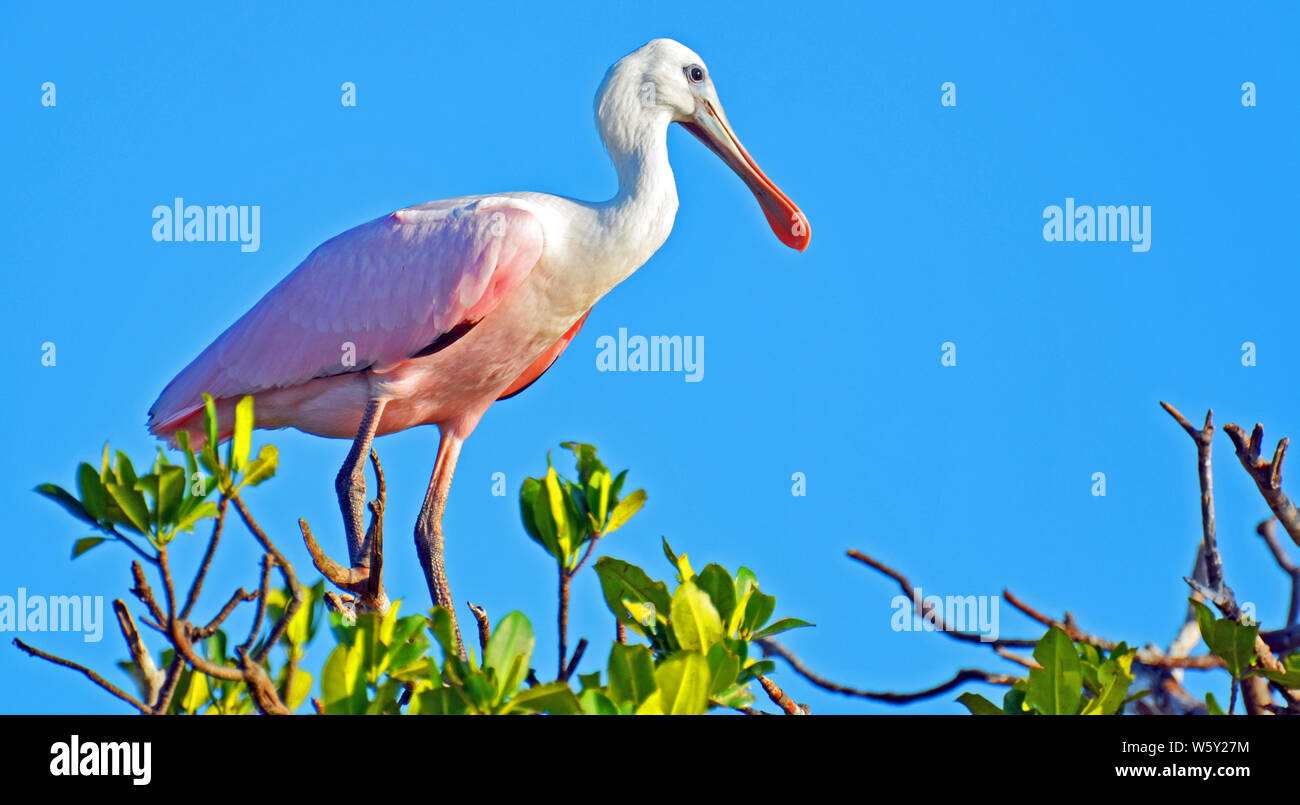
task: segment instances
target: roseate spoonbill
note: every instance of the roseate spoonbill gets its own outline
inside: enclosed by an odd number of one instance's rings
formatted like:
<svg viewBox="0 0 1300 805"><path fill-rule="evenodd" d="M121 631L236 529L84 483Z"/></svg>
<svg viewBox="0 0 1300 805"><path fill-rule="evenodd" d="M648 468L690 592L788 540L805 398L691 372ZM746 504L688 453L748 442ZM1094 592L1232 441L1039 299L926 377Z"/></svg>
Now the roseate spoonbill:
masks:
<svg viewBox="0 0 1300 805"><path fill-rule="evenodd" d="M618 61L605 75L594 106L600 136L615 166L619 184L616 197L597 204L528 191L464 197L413 206L353 228L321 245L167 385L148 415L151 433L172 438L182 429L202 443L202 393L216 398L222 439L229 437L235 403L244 395L255 395L255 427L273 429L290 427L321 436L354 440L335 482L353 567L367 569L370 547L361 523L366 495L364 467L375 436L432 423L441 431L434 469L415 530L415 543L434 603L454 612L443 560L442 518L461 445L493 402L521 392L549 368L574 337L594 304L655 254L671 230L679 203L666 146L668 124L679 122L730 166L751 189L775 234L786 245L802 251L809 244L809 224L798 208L763 174L730 127L701 57L676 41L658 38Z"/></svg>

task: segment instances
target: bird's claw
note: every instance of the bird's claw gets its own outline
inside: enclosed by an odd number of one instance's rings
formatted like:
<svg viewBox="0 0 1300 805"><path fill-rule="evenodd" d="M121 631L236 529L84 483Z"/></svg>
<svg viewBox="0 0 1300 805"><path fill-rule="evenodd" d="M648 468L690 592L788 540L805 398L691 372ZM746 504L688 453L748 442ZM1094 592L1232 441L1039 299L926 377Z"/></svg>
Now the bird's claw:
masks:
<svg viewBox="0 0 1300 805"><path fill-rule="evenodd" d="M363 544L368 547L368 555L351 567L344 567L328 556L315 539L306 521L300 518L299 523L307 549L317 570L333 584L348 594L345 598L333 593L329 594L343 603L335 609L346 615L369 611L386 613L390 605L382 584L383 556L383 520L386 492L384 477L376 453L372 450L370 454L377 480L377 497L368 503L371 515Z"/></svg>

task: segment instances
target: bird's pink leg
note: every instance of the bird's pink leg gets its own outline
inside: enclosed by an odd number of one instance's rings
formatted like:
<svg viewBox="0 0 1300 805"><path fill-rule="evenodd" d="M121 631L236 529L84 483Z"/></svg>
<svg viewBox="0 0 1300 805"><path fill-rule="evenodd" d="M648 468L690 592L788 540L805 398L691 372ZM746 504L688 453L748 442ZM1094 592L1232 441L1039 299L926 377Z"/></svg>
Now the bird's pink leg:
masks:
<svg viewBox="0 0 1300 805"><path fill-rule="evenodd" d="M444 608L451 614L455 638L461 657L465 658L465 651L455 616L455 609L450 590L444 562L444 539L442 529L442 520L462 440L451 428L442 430L436 462L427 493L415 529L415 540L418 554L434 604Z"/></svg>
<svg viewBox="0 0 1300 805"><path fill-rule="evenodd" d="M382 398L369 401L363 414L359 428L351 449L336 478L336 487L346 532L352 567L369 564L370 549L363 526L363 514L366 502L365 463L371 451L372 443L386 403Z"/></svg>

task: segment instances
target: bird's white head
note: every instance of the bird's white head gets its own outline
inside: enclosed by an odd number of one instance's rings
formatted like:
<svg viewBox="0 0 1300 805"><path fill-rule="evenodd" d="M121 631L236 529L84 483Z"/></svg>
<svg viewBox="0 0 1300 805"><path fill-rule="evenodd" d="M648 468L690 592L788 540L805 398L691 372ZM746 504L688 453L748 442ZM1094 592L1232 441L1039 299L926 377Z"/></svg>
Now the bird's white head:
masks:
<svg viewBox="0 0 1300 805"><path fill-rule="evenodd" d="M702 59L688 47L670 39L655 39L618 61L606 74L596 98L597 121L604 142L614 157L635 152L640 141L654 130L665 128L669 122L679 122L735 171L754 194L775 234L785 244L802 252L810 242L810 228L806 218L796 205L769 180L740 142L726 118L710 74Z"/></svg>

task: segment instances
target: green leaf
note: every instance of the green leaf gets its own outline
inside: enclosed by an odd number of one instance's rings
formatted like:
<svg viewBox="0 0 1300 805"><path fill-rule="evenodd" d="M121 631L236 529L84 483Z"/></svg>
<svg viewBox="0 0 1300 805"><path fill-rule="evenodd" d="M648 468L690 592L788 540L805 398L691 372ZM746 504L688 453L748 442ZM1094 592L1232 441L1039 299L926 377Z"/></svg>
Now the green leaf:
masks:
<svg viewBox="0 0 1300 805"><path fill-rule="evenodd" d="M653 660L649 651L646 647L638 645L625 645L613 643L607 669L609 679L608 692L611 698L618 703L629 703L637 707L657 690L654 673Z"/></svg>
<svg viewBox="0 0 1300 805"><path fill-rule="evenodd" d="M1191 598L1202 637L1211 651L1223 660L1228 671L1236 679L1241 679L1256 661L1255 647L1258 630L1254 625L1246 626L1227 618L1215 619L1209 607Z"/></svg>
<svg viewBox="0 0 1300 805"><path fill-rule="evenodd" d="M628 600L653 605L658 613L668 613L670 609L670 599L666 583L653 580L640 568L627 562L609 557L601 557L594 566L601 583L602 592L610 611L618 618L643 635L642 625L628 616L623 600Z"/></svg>
<svg viewBox="0 0 1300 805"><path fill-rule="evenodd" d="M549 531L542 528L550 522L539 523L536 510L541 492L541 482L535 478L526 478L521 486L520 497L520 507L521 517L527 535L544 548L550 555L555 556L558 552L553 527Z"/></svg>
<svg viewBox="0 0 1300 805"><path fill-rule="evenodd" d="M285 697L285 703L291 713L296 711L308 697L312 688L313 678L311 674L299 668L295 670Z"/></svg>
<svg viewBox="0 0 1300 805"><path fill-rule="evenodd" d="M1097 668L1097 676L1098 688L1094 698L1085 705L1082 711L1083 715L1111 715L1120 712L1127 699L1127 691L1135 678L1130 671L1134 653L1129 652L1122 656L1108 659Z"/></svg>
<svg viewBox="0 0 1300 805"><path fill-rule="evenodd" d="M608 471L601 467L591 473L590 477L584 482L584 495L587 507L595 524L595 533L601 533L609 515L609 510L611 477Z"/></svg>
<svg viewBox="0 0 1300 805"><path fill-rule="evenodd" d="M187 474L187 478L192 479L198 471L198 467L194 452L191 446L189 432L185 430L177 430L176 435L177 445L184 455Z"/></svg>
<svg viewBox="0 0 1300 805"><path fill-rule="evenodd" d="M132 463L127 455L119 449L116 453L116 462L115 471L119 484L133 489L138 479Z"/></svg>
<svg viewBox="0 0 1300 805"><path fill-rule="evenodd" d="M219 432L217 412L215 402L210 394L204 393L202 396L204 403L204 423L207 440L206 448L210 449L215 452L218 442L218 438Z"/></svg>
<svg viewBox="0 0 1300 805"><path fill-rule="evenodd" d="M510 710L518 709L528 712L546 712L555 715L575 715L583 713L582 706L577 697L565 682L558 681L547 684L524 689L509 701Z"/></svg>
<svg viewBox="0 0 1300 805"><path fill-rule="evenodd" d="M743 600L747 593L752 589L758 589L758 581L755 575L749 568L743 566L738 569L736 576L736 597L738 601Z"/></svg>
<svg viewBox="0 0 1300 805"><path fill-rule="evenodd" d="M590 715L620 715L620 710L608 696L595 689L587 689L578 697L584 713Z"/></svg>
<svg viewBox="0 0 1300 805"><path fill-rule="evenodd" d="M1025 706L1026 689L1014 686L1007 691L1003 698L1003 711L1006 714L1017 715L1025 715L1028 711Z"/></svg>
<svg viewBox="0 0 1300 805"><path fill-rule="evenodd" d="M663 551L670 564L676 569L678 562L677 556L671 548L665 537L661 537Z"/></svg>
<svg viewBox="0 0 1300 805"><path fill-rule="evenodd" d="M1289 689L1300 688L1300 654L1294 653L1282 658L1283 667L1282 671L1260 668L1254 669L1253 673L1260 675Z"/></svg>
<svg viewBox="0 0 1300 805"><path fill-rule="evenodd" d="M362 665L364 651L360 648L353 648L340 643L330 654L323 668L321 684L323 706L326 714L360 714L365 712L367 703L365 677Z"/></svg>
<svg viewBox="0 0 1300 805"><path fill-rule="evenodd" d="M160 532L164 526L175 522L186 492L186 473L183 467L176 465L169 465L162 468L158 476L158 489L157 518Z"/></svg>
<svg viewBox="0 0 1300 805"><path fill-rule="evenodd" d="M247 462L251 446L251 435L254 424L254 401L252 395L244 395L236 405L235 414L235 424L232 439L229 446L228 464L232 472L239 472L243 469Z"/></svg>
<svg viewBox="0 0 1300 805"><path fill-rule="evenodd" d="M993 703L983 696L972 692L966 692L957 697L957 701L965 705L972 715L1005 715L1004 711Z"/></svg>
<svg viewBox="0 0 1300 805"><path fill-rule="evenodd" d="M655 672L655 678L659 689L658 704L665 715L697 715L705 713L708 708L708 695L711 676L707 660L703 655L695 652L680 652L670 657L659 665Z"/></svg>
<svg viewBox="0 0 1300 805"><path fill-rule="evenodd" d="M771 660L761 660L742 667L737 679L738 683L744 683L757 678L758 676L772 673L775 669L775 663Z"/></svg>
<svg viewBox="0 0 1300 805"><path fill-rule="evenodd" d="M706 652L723 637L723 626L718 612L710 601L709 596L692 581L686 581L677 588L672 597L670 615L674 633L683 648L697 651Z"/></svg>
<svg viewBox="0 0 1300 805"><path fill-rule="evenodd" d="M88 536L76 541L72 550L71 558L75 559L100 544L107 541L108 538L97 536Z"/></svg>
<svg viewBox="0 0 1300 805"><path fill-rule="evenodd" d="M527 675L530 661L535 645L535 636L529 620L520 612L512 611L500 620L493 631L484 652L483 667L496 669L498 684L494 703L498 703L516 691Z"/></svg>
<svg viewBox="0 0 1300 805"><path fill-rule="evenodd" d="M610 500L617 500L627 475L628 471L626 469L622 471L615 477L610 490Z"/></svg>
<svg viewBox="0 0 1300 805"><path fill-rule="evenodd" d="M445 609L441 607L435 607L431 612L431 620L430 631L434 636L443 652L445 662L458 674L463 672L463 664L460 660L456 644L451 614Z"/></svg>
<svg viewBox="0 0 1300 805"><path fill-rule="evenodd" d="M597 472L605 469L603 463L596 458L597 448L591 445L574 441L561 442L561 447L567 448L574 453L579 473L580 484L586 485L588 481Z"/></svg>
<svg viewBox="0 0 1300 805"><path fill-rule="evenodd" d="M175 531L190 531L198 521L216 516L218 512L217 505L209 501L204 501L196 505L178 519L175 525Z"/></svg>
<svg viewBox="0 0 1300 805"><path fill-rule="evenodd" d="M741 636L749 636L759 629L771 616L775 608L776 602L774 597L763 594L756 587L749 590L749 599L746 605L740 627Z"/></svg>
<svg viewBox="0 0 1300 805"><path fill-rule="evenodd" d="M557 522L555 513L558 509L562 518L563 506L557 499L556 508L552 508L552 494L546 478L537 479L536 491L531 491L526 482L525 487L530 493L529 497L532 505L532 520L540 538L541 543L558 562L564 562L567 557L565 546L560 542L560 530L564 520ZM558 491L558 479L555 486Z"/></svg>
<svg viewBox="0 0 1300 805"><path fill-rule="evenodd" d="M107 487L109 493L127 519L127 524L139 533L145 535L150 534L149 525L150 517L148 507L141 492L133 487L134 479L131 486L109 483Z"/></svg>
<svg viewBox="0 0 1300 805"><path fill-rule="evenodd" d="M245 470L241 486L255 486L274 476L278 467L278 449L268 444L261 447L257 458L248 464Z"/></svg>
<svg viewBox="0 0 1300 805"><path fill-rule="evenodd" d="M1073 715L1079 712L1082 699L1082 676L1079 657L1073 642L1063 630L1053 626L1034 648L1033 657L1042 668L1029 670L1030 690L1025 700L1041 713L1052 715Z"/></svg>
<svg viewBox="0 0 1300 805"><path fill-rule="evenodd" d="M794 618L787 617L781 619L761 630L753 635L754 638L766 638L794 628L806 627L816 625L809 622Z"/></svg>
<svg viewBox="0 0 1300 805"><path fill-rule="evenodd" d="M646 491L638 489L620 500L615 506L608 519L603 534L608 535L619 529L635 514L644 506L646 499Z"/></svg>
<svg viewBox="0 0 1300 805"><path fill-rule="evenodd" d="M189 676L187 688L181 698L180 706L183 712L190 713L197 713L208 705L211 700L211 693L208 683L208 677L202 673L192 672Z"/></svg>
<svg viewBox="0 0 1300 805"><path fill-rule="evenodd" d="M695 579L695 583L708 594L720 618L724 624L729 622L736 607L735 584L727 570L718 564L710 563L704 567Z"/></svg>
<svg viewBox="0 0 1300 805"><path fill-rule="evenodd" d="M438 687L431 690L425 691L416 695L416 701L411 711L422 715L459 715L464 714L468 711L469 703L467 698L458 688L450 687Z"/></svg>
<svg viewBox="0 0 1300 805"><path fill-rule="evenodd" d="M77 484L84 511L97 521L104 519L106 515L106 507L105 492L99 474L90 464L83 462L78 466Z"/></svg>
<svg viewBox="0 0 1300 805"><path fill-rule="evenodd" d="M711 678L709 689L709 694L711 698L719 696L733 686L737 679L740 668L740 659L729 652L723 643L717 643L710 648L706 657L709 665Z"/></svg>
<svg viewBox="0 0 1300 805"><path fill-rule="evenodd" d="M746 685L737 683L725 691L712 697L712 702L722 707L739 708L751 706L754 701L754 696L748 689Z"/></svg>
<svg viewBox="0 0 1300 805"><path fill-rule="evenodd" d="M565 562L572 551L574 534L569 519L565 493L560 484L559 477L553 468L549 468L547 474L542 480L542 489L539 498L539 506L535 514L540 522L548 518L554 529L556 543L559 549L558 560Z"/></svg>
<svg viewBox="0 0 1300 805"><path fill-rule="evenodd" d="M60 487L54 484L46 483L35 487L35 492L57 503L71 515L84 522L91 525L98 525L96 519L90 515L79 500Z"/></svg>
<svg viewBox="0 0 1300 805"><path fill-rule="evenodd" d="M1227 714L1225 712L1221 707L1212 693L1206 692L1206 699L1207 711L1209 715L1222 716Z"/></svg>

